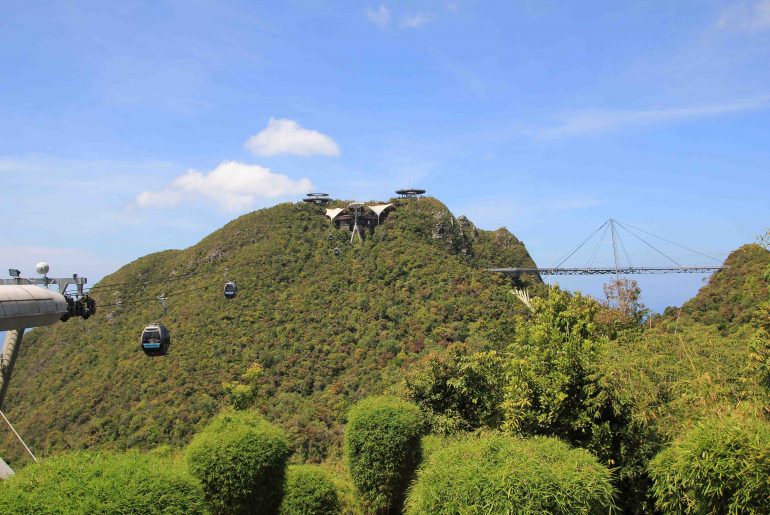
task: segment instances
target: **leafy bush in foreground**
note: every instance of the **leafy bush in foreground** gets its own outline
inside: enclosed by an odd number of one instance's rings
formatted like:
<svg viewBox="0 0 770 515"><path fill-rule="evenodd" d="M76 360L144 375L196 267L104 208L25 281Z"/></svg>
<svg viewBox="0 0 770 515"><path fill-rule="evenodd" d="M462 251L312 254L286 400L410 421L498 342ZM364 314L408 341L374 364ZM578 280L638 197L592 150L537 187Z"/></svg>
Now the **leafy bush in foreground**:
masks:
<svg viewBox="0 0 770 515"><path fill-rule="evenodd" d="M133 452L122 454L99 453L95 454L78 452L45 459L36 464L32 464L21 470L9 480L0 482L0 513L11 514L65 513L112 514L192 514L203 513L203 495L198 483L181 470L177 470L157 458Z"/></svg>
<svg viewBox="0 0 770 515"><path fill-rule="evenodd" d="M700 424L657 456L649 465L651 475L654 481L653 491L658 508L665 512L688 513L770 513L770 424L757 418L733 415L723 420L713 419Z"/></svg>
<svg viewBox="0 0 770 515"><path fill-rule="evenodd" d="M424 420L418 408L413 404L391 397L371 397L360 402L351 409L345 433L345 451L348 467L360 502L365 511L381 513L399 509L410 478L419 460L420 452L420 438L424 425Z"/></svg>
<svg viewBox="0 0 770 515"><path fill-rule="evenodd" d="M318 466L308 465L289 466L287 473L283 499L279 511L280 515L323 515L340 513L340 504L335 485L329 474Z"/></svg>
<svg viewBox="0 0 770 515"><path fill-rule="evenodd" d="M532 299L533 309L529 320L520 319L514 341L509 347L511 358L509 362L508 382L505 387L503 407L505 419L503 426L506 430L525 436L543 435L560 437L573 445L590 448L597 445L595 428L603 421L594 414L602 409L597 405L596 376L598 359L607 344L606 338L601 336L596 318L601 306L592 298L553 287L546 297Z"/></svg>
<svg viewBox="0 0 770 515"><path fill-rule="evenodd" d="M290 454L289 443L281 430L264 420L258 413L251 411L238 412L229 410L220 414L192 440L186 452L186 457L191 473L202 482L206 499L215 513L275 513L280 503L287 459Z"/></svg>
<svg viewBox="0 0 770 515"><path fill-rule="evenodd" d="M500 408L505 377L505 359L495 351L479 352L471 352L467 344L454 344L441 353L431 353L413 366L414 371L407 375L404 381L404 389L407 398L419 406L423 412L427 413L432 432L442 434L450 434L461 431L471 431L481 427L498 428L503 417Z"/></svg>
<svg viewBox="0 0 770 515"><path fill-rule="evenodd" d="M570 448L567 444L557 439L540 437L524 439L495 435L478 438L472 437L459 441L449 442L444 448L435 450L418 472L416 481L410 491L406 507L406 514L503 513L605 514L614 510L613 493L610 471L601 465L587 450Z"/></svg>

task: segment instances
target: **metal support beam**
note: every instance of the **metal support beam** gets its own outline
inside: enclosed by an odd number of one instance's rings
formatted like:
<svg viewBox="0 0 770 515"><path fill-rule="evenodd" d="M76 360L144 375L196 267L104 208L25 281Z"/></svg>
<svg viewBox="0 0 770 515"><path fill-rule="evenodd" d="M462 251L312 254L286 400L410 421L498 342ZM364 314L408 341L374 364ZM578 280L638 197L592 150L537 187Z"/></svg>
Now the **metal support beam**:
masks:
<svg viewBox="0 0 770 515"><path fill-rule="evenodd" d="M64 293L69 285L75 285L77 290L78 295L83 295L83 288L86 283L87 285L87 278L78 276L77 274L73 274L73 276L64 278L51 278L47 277L37 278L14 277L10 279L0 279L0 285L23 285L27 284L32 285L43 285L48 286L52 284L58 286L60 293Z"/></svg>
<svg viewBox="0 0 770 515"><path fill-rule="evenodd" d="M4 400L8 387L16 359L23 339L24 328L16 330L11 330L6 333L2 354L0 358L0 409L2 409Z"/></svg>

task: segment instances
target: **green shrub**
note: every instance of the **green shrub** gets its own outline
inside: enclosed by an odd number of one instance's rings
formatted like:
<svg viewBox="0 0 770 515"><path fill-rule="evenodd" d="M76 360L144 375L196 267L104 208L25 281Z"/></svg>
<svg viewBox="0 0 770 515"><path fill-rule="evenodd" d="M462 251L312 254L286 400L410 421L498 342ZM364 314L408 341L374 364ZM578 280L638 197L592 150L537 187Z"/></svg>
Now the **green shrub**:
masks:
<svg viewBox="0 0 770 515"><path fill-rule="evenodd" d="M495 351L471 353L467 344L454 344L441 353L432 353L418 362L411 373L403 380L406 397L420 407L428 416L432 432L446 434L463 431L470 431L483 427L498 428L502 418L501 408L505 371L505 359Z"/></svg>
<svg viewBox="0 0 770 515"><path fill-rule="evenodd" d="M649 465L651 475L654 481L653 490L658 508L665 512L688 513L770 513L770 424L754 417L733 415L722 420L712 419L700 424L657 456Z"/></svg>
<svg viewBox="0 0 770 515"><path fill-rule="evenodd" d="M186 452L187 463L193 475L202 482L206 499L215 513L275 513L280 503L287 459L290 454L289 443L281 430L266 421L257 412L228 410L221 413L193 439Z"/></svg>
<svg viewBox="0 0 770 515"><path fill-rule="evenodd" d="M602 306L590 297L552 287L544 296L532 299L532 311L528 319L517 318L517 331L508 353L507 383L504 388L504 430L521 437L540 436L558 437L573 446L589 450L603 464L616 468L615 485L621 490L618 498L624 511L633 513L644 512L652 503L649 493L650 482L646 473L647 463L659 451L661 438L657 429L636 406L635 391L628 392L627 384L638 381L649 369L629 366L624 341L630 340L629 347L635 350L640 340L635 328L641 308L637 301L638 292L633 284L621 282L607 286L608 305ZM606 334L620 332L623 338L610 344ZM628 368L628 377L618 378L622 367ZM667 356L671 352L669 344L660 354ZM639 353L643 359L651 360L650 353Z"/></svg>
<svg viewBox="0 0 770 515"><path fill-rule="evenodd" d="M549 290L547 297L532 299L533 310L529 319L520 319L514 341L509 347L508 381L504 389L503 407L505 419L503 428L523 436L557 436L576 446L589 447L593 445L595 425L602 423L594 414L602 408L596 405L595 377L599 358L608 341L601 335L595 318L601 306L593 299L578 293L573 294L555 287Z"/></svg>
<svg viewBox="0 0 770 515"><path fill-rule="evenodd" d="M345 435L345 452L347 463L359 501L365 511L381 513L399 509L408 483L419 460L420 452L420 438L424 425L424 420L418 408L413 404L391 397L371 397L360 402L350 410Z"/></svg>
<svg viewBox="0 0 770 515"><path fill-rule="evenodd" d="M280 515L322 515L339 513L340 507L337 491L332 478L326 471L317 466L309 465L296 465L288 468L283 497L279 511Z"/></svg>
<svg viewBox="0 0 770 515"><path fill-rule="evenodd" d="M8 480L0 482L0 513L9 514L69 513L76 514L174 514L203 513L203 495L199 484L184 472L157 458L133 452L124 454L94 453L77 452L44 459L37 463L29 465Z"/></svg>
<svg viewBox="0 0 770 515"><path fill-rule="evenodd" d="M610 471L604 467L586 450L572 448L558 439L542 437L523 439L499 435L482 437L469 437L463 440L448 443L444 448L436 450L418 471L417 478L410 491L406 506L406 514L504 513L605 514L614 510L613 490Z"/></svg>

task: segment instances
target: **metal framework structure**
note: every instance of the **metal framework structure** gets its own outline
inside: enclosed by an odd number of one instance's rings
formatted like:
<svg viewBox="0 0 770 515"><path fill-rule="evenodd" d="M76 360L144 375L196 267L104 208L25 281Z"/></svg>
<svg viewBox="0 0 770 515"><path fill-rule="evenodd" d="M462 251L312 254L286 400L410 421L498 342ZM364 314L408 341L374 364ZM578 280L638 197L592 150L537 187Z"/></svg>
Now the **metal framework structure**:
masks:
<svg viewBox="0 0 770 515"><path fill-rule="evenodd" d="M74 273L72 277L58 278L50 278L45 276L40 278L30 278L15 276L10 279L0 279L0 285L43 285L45 286L54 285L58 286L60 293L64 294L67 288L71 285L75 285L78 295L83 295L83 287L87 282L87 278L77 276L79 275ZM18 272L14 270L9 270L9 272Z"/></svg>
<svg viewBox="0 0 770 515"><path fill-rule="evenodd" d="M652 274L689 273L712 273L727 268L724 266L685 266L681 267L635 267L613 268L591 268L587 267L577 268L528 268L524 267L504 268L490 268L485 271L514 275L525 273L536 273L542 275L603 275L616 274L629 275Z"/></svg>
<svg viewBox="0 0 770 515"><path fill-rule="evenodd" d="M399 189L394 192L402 198L413 198L417 197L426 193L426 189L407 188L403 189Z"/></svg>
<svg viewBox="0 0 770 515"><path fill-rule="evenodd" d="M486 271L518 276L522 274L557 275L624 275L688 273L693 274L706 274L716 272L728 267L721 265L684 266L661 251L638 234L643 233L715 261L720 262L717 259L638 228L614 219L609 219L593 232L562 259L556 266L543 268L535 267L506 267L485 269ZM584 267L567 267L561 266L582 248L593 238L600 234L590 259L592 263L601 244L609 233L612 246L614 266L595 267L590 264ZM624 230L675 265L650 267L633 265L620 235L619 228ZM621 251L627 264L621 264Z"/></svg>
<svg viewBox="0 0 770 515"><path fill-rule="evenodd" d="M318 205L324 205L329 203L333 200L330 198L328 193L308 193L302 202L310 203Z"/></svg>

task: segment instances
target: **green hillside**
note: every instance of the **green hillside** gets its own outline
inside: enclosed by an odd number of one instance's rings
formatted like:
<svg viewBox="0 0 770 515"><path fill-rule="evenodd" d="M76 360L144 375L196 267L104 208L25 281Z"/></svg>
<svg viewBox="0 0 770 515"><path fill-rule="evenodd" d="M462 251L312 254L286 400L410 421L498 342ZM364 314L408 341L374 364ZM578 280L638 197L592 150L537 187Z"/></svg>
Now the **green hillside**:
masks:
<svg viewBox="0 0 770 515"><path fill-rule="evenodd" d="M770 298L770 251L757 244L747 244L732 252L725 261L726 268L712 275L707 285L702 288L695 297L682 305L682 315L694 321L715 326L721 330L733 330L744 324L750 322L760 304Z"/></svg>
<svg viewBox="0 0 770 515"><path fill-rule="evenodd" d="M489 232L476 229L466 218L456 219L440 201L428 198L401 201L363 243L349 244L350 232L335 230L318 206L286 203L242 216L186 250L168 250L143 257L105 278L92 292L100 307L97 316L37 329L26 336L6 402L8 414L33 449L42 456L62 449L152 447L162 443L182 445L229 400L222 384L235 381L256 361L264 368L255 405L294 437L299 459L319 460L340 443L345 411L353 402L398 381L416 359L455 342L466 342L473 347L507 344L511 340L513 314L522 307L507 296L505 278L482 271L483 266L534 266L523 244L505 229ZM162 293L168 294L168 313L163 321L173 333L170 354L164 358L146 358L138 346L142 327L161 316L160 304L152 299ZM240 287L237 299L227 301L222 294L224 268ZM3 443L11 459L18 457L17 446L8 436Z"/></svg>
<svg viewBox="0 0 770 515"><path fill-rule="evenodd" d="M606 513L616 507L620 513L765 513L770 492L766 479L770 436L770 333L769 252L754 244L733 251L723 269L682 309L646 318L636 282L620 278L607 284L606 302L526 279L532 297L529 309L513 298L506 278L483 271L487 266L534 265L522 243L506 230L481 231L434 199L403 200L363 242L351 244L349 231L334 229L318 206L285 204L241 217L187 250L158 252L125 267L92 289L101 307L96 317L36 330L28 335L8 400L9 414L38 455L51 456L72 448L88 450L23 468L17 479L0 485L0 503L16 503L22 493L25 507L40 499L55 506L62 495L54 474L85 459L101 463L83 484L68 485L67 502L93 497L109 503L126 496L106 490L100 474L113 472L136 451L93 457L100 449L150 448L147 464L161 456L171 477L194 477L201 489L173 502L204 503L213 513L294 512L389 513L456 512L484 505L493 512ZM137 340L144 325L160 316L159 294L168 294L166 323L174 335L170 355L164 358L146 358ZM239 297L228 302L222 294L224 268L239 285ZM3 442L15 467L30 462L8 435Z"/></svg>

